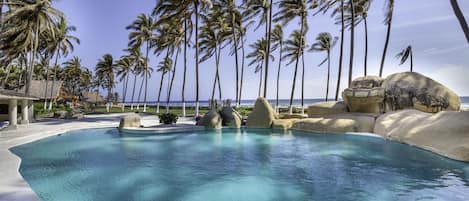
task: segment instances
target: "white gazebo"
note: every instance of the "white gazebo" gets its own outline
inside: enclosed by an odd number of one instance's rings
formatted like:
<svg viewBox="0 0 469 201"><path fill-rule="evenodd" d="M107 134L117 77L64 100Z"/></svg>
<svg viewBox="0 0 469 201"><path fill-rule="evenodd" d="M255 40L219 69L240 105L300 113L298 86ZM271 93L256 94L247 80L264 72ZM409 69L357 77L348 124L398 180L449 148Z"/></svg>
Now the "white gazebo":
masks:
<svg viewBox="0 0 469 201"><path fill-rule="evenodd" d="M18 105L21 105L21 119L20 124L29 124L32 114L33 110L33 101L39 99L35 97L28 96L23 93L13 92L15 91L10 91L0 90L0 104L8 104L8 114L0 114L0 120L9 120L9 128L14 129L18 128Z"/></svg>

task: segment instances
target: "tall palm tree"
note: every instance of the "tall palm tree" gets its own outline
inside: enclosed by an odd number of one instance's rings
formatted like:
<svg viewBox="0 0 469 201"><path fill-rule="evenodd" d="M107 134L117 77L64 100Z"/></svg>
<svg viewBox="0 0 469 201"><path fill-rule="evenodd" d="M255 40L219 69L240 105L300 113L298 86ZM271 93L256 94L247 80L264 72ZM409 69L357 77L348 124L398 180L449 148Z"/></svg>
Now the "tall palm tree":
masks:
<svg viewBox="0 0 469 201"><path fill-rule="evenodd" d="M95 69L97 75L102 78L106 82L105 87L106 88L108 92L107 100L112 106L112 100L110 99L112 95L114 86L115 86L115 76L114 76L116 69L116 65L114 62L112 55L108 54L105 54L98 62Z"/></svg>
<svg viewBox="0 0 469 201"><path fill-rule="evenodd" d="M272 0L244 0L243 4L244 4L246 8L243 14L246 20L250 20L252 24L254 18L261 16L257 24L256 29L265 24L265 36L266 40L270 43L271 35L272 13ZM264 88L264 92L263 97L267 97L267 93L268 73L269 61L267 57L264 62L265 62ZM270 44L267 44L265 51L270 56Z"/></svg>
<svg viewBox="0 0 469 201"><path fill-rule="evenodd" d="M457 1L458 0L450 0L451 5L455 14L465 35L467 41L469 44L469 27L467 22L462 11L461 10Z"/></svg>
<svg viewBox="0 0 469 201"><path fill-rule="evenodd" d="M391 32L393 15L394 5L394 0L386 0L385 13L385 18L384 22L386 26L387 24L387 31L385 43L382 57L381 62L379 75L381 78L383 74L383 70L386 56L389 42L390 40L390 36Z"/></svg>
<svg viewBox="0 0 469 201"><path fill-rule="evenodd" d="M321 34L320 32L316 38L316 42L311 46L310 51L319 52L325 52L327 53L327 57L318 65L320 66L324 64L326 62L328 62L328 70L327 79L326 96L325 101L327 102L328 101L329 93L330 75L331 69L330 64L331 54L331 50L336 44L338 40L338 37L332 37L331 33L323 32Z"/></svg>
<svg viewBox="0 0 469 201"><path fill-rule="evenodd" d="M173 63L171 58L169 58L168 54L164 60L159 63L157 70L159 72L161 72L161 76L159 88L158 97L157 102L156 113L159 113L159 108L161 95L164 78L164 76L170 72L172 67Z"/></svg>
<svg viewBox="0 0 469 201"><path fill-rule="evenodd" d="M298 46L299 54L302 58L303 62L302 75L302 83L301 110L304 115L304 86L305 78L304 49L305 40L308 29L307 16L309 7L306 0L280 0L279 3L279 8L280 8L279 12L275 15L274 22L282 22L283 26L287 24L297 17L301 18L300 19L300 31L296 33L301 34L295 39L299 39L297 42ZM295 37L296 30L291 37ZM290 113L292 109L290 104ZM295 77L296 80L296 74Z"/></svg>
<svg viewBox="0 0 469 201"><path fill-rule="evenodd" d="M151 41L154 37L153 31L157 28L152 17L144 14L140 14L134 22L130 25L125 28L133 31L129 35L130 43L129 41L129 46L141 47L141 46L145 45L145 61L143 71L145 83L144 102L144 107L143 112L146 112L147 96L148 83L149 75L149 65L148 67L149 59L148 57L149 55Z"/></svg>
<svg viewBox="0 0 469 201"><path fill-rule="evenodd" d="M353 76L352 78L353 73L354 55L354 50L355 32L355 21L356 17L355 12L355 1L358 1L356 0L349 0L349 4L348 4L351 14L351 19L350 28L351 26L350 33L350 50L349 69L349 73L348 86L350 87L352 82Z"/></svg>
<svg viewBox="0 0 469 201"><path fill-rule="evenodd" d="M122 81L123 83L123 90L122 95L123 93L122 104L122 109L124 112L125 108L125 101L127 94L127 92L129 77L132 72L133 64L132 60L129 56L125 56L118 60L116 64L117 68L116 75L121 83Z"/></svg>
<svg viewBox="0 0 469 201"><path fill-rule="evenodd" d="M296 85L296 81L298 69L299 60L305 47L305 44L303 39L303 35L300 31L296 30L295 30L287 41L285 41L285 48L284 50L286 54L283 57L283 59L287 59L290 61L286 64L289 65L295 62L295 67L292 86L290 99L289 106L289 113L292 114L293 112L293 101Z"/></svg>
<svg viewBox="0 0 469 201"><path fill-rule="evenodd" d="M276 111L278 114L279 110L279 91L280 75L281 67L282 63L284 38L284 35L283 30L281 25L277 24L277 26L276 24L272 33L272 39L273 45L272 49L275 50L275 49L279 49L279 60L277 76L277 80L276 85L277 83L276 90Z"/></svg>
<svg viewBox="0 0 469 201"><path fill-rule="evenodd" d="M55 39L53 43L55 46L56 51L55 54L54 73L51 88L50 98L52 99L53 97L54 86L57 78L58 72L56 71L60 68L57 68L59 59L63 56L68 56L69 53L74 51L74 43L79 44L80 44L80 39L74 36L70 33L76 31L76 27L72 26L68 26L66 19L62 17L56 27L57 31L55 35ZM50 101L49 105L48 110L52 110L52 102L54 101Z"/></svg>
<svg viewBox="0 0 469 201"><path fill-rule="evenodd" d="M204 54L201 59L200 62L206 61L215 55L215 60L216 70L212 92L212 99L214 101L215 89L218 82L219 94L219 99L222 99L222 95L221 88L219 68L221 58L221 51L225 43L231 35L230 30L231 30L225 20L225 15L221 9L218 5L214 5L211 11L205 15L202 15L202 19L204 24L201 28L200 37L200 51Z"/></svg>
<svg viewBox="0 0 469 201"><path fill-rule="evenodd" d="M81 59L80 59L76 56L64 63L63 62L64 68L61 75L62 79L64 82L64 87L68 93L69 94L75 96L79 95L78 88L80 82L79 78L83 68L84 68L81 63Z"/></svg>
<svg viewBox="0 0 469 201"><path fill-rule="evenodd" d="M268 55L266 51L266 47L268 46L267 41L265 38L263 38L258 40L255 43L250 45L251 49L252 47L252 52L247 55L247 58L251 60L249 64L247 65L251 66L255 65L255 73L260 73L259 90L258 95L260 96L261 95L262 87L262 80L263 74L262 76L262 71L264 67L266 58L274 60L272 55Z"/></svg>
<svg viewBox="0 0 469 201"><path fill-rule="evenodd" d="M400 59L400 64L398 65L400 65L404 64L410 57L410 72L413 72L413 55L412 46L409 45L399 53L396 56L396 58Z"/></svg>
<svg viewBox="0 0 469 201"><path fill-rule="evenodd" d="M131 103L131 110L134 110L134 106L135 102L134 103L135 93L136 89L137 77L143 74L143 68L145 61L143 57L141 56L141 52L139 48L135 48L130 47L130 48L125 50L128 52L128 56L127 57L131 60L132 64L132 69L131 73L134 75L133 80L132 94Z"/></svg>

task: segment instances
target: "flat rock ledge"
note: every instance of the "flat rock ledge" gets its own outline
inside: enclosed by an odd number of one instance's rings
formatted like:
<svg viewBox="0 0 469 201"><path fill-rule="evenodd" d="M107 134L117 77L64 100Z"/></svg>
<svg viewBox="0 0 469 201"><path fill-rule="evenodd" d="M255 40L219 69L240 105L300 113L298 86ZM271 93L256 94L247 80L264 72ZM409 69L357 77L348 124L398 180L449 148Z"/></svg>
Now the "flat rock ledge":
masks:
<svg viewBox="0 0 469 201"><path fill-rule="evenodd" d="M380 135L387 139L415 146L447 157L452 159L469 162L469 112L464 111L460 112L453 112L447 111L438 113L433 115L415 110L403 110L384 114L378 118L373 132Z"/></svg>
<svg viewBox="0 0 469 201"><path fill-rule="evenodd" d="M313 118L300 119L295 121L291 123L291 129L298 130L315 132L322 133L331 133L340 134L354 132L372 133L374 128L375 123L376 115L371 114L357 113L343 113L337 114L327 115L323 117Z"/></svg>

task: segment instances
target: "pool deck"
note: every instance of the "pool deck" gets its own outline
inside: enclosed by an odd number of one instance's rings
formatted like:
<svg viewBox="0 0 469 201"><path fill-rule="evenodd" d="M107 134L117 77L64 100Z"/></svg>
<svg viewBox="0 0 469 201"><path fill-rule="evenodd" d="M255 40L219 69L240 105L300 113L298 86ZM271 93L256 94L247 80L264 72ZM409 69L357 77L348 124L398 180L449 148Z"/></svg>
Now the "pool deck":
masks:
<svg viewBox="0 0 469 201"><path fill-rule="evenodd" d="M47 119L43 119L39 122L30 124L26 126L21 126L15 130L0 130L0 200L11 201L39 201L40 199L32 190L28 184L23 178L19 172L19 170L21 159L9 151L10 148L59 134L73 130L94 128L117 127L121 117L127 114L86 115L85 118L78 120L69 120ZM142 116L142 125L146 127L160 125L156 116ZM179 121L181 124L178 128L187 127L194 127L195 121L190 118L180 118Z"/></svg>

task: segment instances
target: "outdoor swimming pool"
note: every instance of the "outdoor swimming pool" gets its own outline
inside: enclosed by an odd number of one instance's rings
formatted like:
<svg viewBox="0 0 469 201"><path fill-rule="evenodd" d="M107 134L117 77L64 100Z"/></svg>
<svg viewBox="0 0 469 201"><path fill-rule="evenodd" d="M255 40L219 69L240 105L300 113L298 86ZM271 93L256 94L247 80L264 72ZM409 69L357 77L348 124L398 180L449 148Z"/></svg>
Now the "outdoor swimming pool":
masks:
<svg viewBox="0 0 469 201"><path fill-rule="evenodd" d="M467 200L469 196L469 164L455 161L406 145L371 137L344 135L329 135L298 132L283 133L282 131L260 130L229 130L143 136L121 135L117 129L91 129L71 132L12 148L11 150L22 159L20 172L36 193L45 201L120 200L151 201L202 201L241 200L245 201L290 200L294 201L313 200L381 200Z"/></svg>

